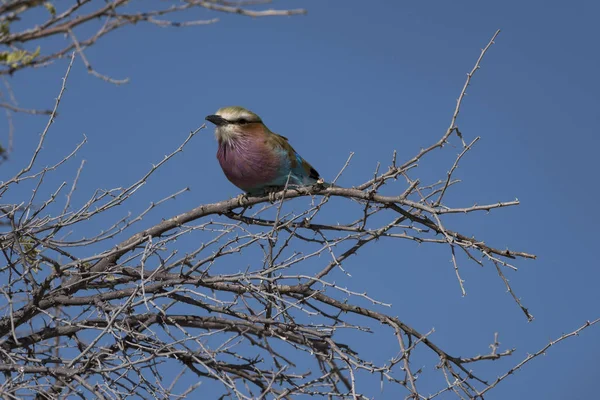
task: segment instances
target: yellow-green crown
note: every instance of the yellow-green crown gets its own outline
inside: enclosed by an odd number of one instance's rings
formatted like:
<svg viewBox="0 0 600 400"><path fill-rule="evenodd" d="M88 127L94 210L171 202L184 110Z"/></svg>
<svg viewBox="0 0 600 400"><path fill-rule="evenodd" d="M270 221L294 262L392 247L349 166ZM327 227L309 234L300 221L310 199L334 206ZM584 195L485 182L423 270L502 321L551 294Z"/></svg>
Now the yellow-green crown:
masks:
<svg viewBox="0 0 600 400"><path fill-rule="evenodd" d="M234 122L240 120L244 120L248 122L262 122L261 118L256 114L242 107L238 106L227 106L219 109L216 114L229 121Z"/></svg>

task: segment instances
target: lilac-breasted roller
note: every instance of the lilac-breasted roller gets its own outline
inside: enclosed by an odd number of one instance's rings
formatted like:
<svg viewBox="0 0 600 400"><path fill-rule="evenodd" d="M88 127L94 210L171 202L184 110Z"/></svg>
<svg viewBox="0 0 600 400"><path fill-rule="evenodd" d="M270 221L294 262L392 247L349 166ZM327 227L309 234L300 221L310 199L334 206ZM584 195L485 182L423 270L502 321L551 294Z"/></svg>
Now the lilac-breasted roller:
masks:
<svg viewBox="0 0 600 400"><path fill-rule="evenodd" d="M260 194L273 189L285 187L287 181L288 187L312 185L322 181L317 171L295 151L286 138L269 130L258 115L242 107L234 106L221 108L214 115L210 115L205 118L216 125L215 134L218 144L217 158L224 173L230 182L239 188L250 194Z"/></svg>

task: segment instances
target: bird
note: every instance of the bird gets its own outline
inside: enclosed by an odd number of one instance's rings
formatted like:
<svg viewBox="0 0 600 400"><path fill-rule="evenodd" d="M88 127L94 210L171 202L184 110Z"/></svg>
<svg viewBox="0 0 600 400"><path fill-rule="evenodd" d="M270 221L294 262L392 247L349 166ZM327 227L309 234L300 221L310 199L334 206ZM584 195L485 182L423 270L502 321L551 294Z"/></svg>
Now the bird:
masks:
<svg viewBox="0 0 600 400"><path fill-rule="evenodd" d="M259 195L269 193L287 187L291 188L308 186L324 183L318 172L291 146L287 138L271 131L257 114L239 106L229 106L218 109L215 114L206 116L205 119L215 125L215 136L218 143L218 148L216 156L225 175L229 181L249 195Z"/></svg>

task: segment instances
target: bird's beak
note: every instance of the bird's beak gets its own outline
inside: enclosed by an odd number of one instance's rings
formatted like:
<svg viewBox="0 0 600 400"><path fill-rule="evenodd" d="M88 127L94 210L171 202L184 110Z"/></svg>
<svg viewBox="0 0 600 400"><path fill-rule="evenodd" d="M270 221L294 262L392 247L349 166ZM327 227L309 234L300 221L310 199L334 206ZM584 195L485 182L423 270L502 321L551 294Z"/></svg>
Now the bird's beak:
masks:
<svg viewBox="0 0 600 400"><path fill-rule="evenodd" d="M204 118L208 121L211 122L217 126L219 126L227 124L228 122L227 120L218 115L209 115Z"/></svg>

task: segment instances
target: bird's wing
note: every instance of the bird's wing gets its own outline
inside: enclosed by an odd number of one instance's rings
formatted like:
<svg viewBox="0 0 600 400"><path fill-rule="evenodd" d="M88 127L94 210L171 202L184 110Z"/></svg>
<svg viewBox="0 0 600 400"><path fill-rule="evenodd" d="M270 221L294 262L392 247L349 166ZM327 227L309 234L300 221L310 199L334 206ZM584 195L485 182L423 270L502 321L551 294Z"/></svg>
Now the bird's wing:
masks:
<svg viewBox="0 0 600 400"><path fill-rule="evenodd" d="M270 138L272 138L273 144L286 152L291 164L290 165L293 173L299 176L307 176L312 179L319 180L320 176L318 172L305 160L299 155L289 143L288 139L281 135L271 132Z"/></svg>

